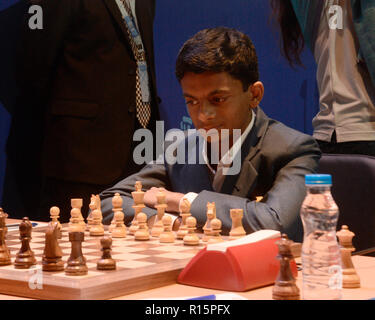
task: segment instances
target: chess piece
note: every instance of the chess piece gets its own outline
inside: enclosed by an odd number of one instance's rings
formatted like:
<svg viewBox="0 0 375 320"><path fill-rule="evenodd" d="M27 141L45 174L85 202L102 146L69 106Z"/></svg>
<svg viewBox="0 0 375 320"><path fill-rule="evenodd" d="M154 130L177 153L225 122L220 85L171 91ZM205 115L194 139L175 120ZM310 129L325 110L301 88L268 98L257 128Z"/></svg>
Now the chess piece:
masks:
<svg viewBox="0 0 375 320"><path fill-rule="evenodd" d="M96 195L93 195L92 193L90 200L89 206L90 210L89 214L87 218L87 230L90 230L92 223L93 219L92 216L92 212L96 209L98 209L98 204Z"/></svg>
<svg viewBox="0 0 375 320"><path fill-rule="evenodd" d="M184 245L194 246L199 245L199 238L195 232L196 228L196 218L192 216L191 216L186 219L186 223L188 231L188 232L184 237L183 239Z"/></svg>
<svg viewBox="0 0 375 320"><path fill-rule="evenodd" d="M14 263L15 269L27 269L36 264L36 261L34 253L30 247L30 242L32 238L31 236L32 232L32 225L28 217L24 217L21 222L19 228L20 233L21 247L19 251L16 256Z"/></svg>
<svg viewBox="0 0 375 320"><path fill-rule="evenodd" d="M116 268L116 262L111 256L111 249L112 241L111 237L106 236L101 239L101 246L102 256L100 260L98 260L97 265L97 269L100 270L115 270Z"/></svg>
<svg viewBox="0 0 375 320"><path fill-rule="evenodd" d="M160 234L159 239L160 243L173 243L175 240L175 236L172 230L172 220L171 216L167 215L164 215L162 219L164 229L162 233Z"/></svg>
<svg viewBox="0 0 375 320"><path fill-rule="evenodd" d="M229 234L229 239L232 240L240 238L246 235L246 231L244 229L242 224L243 214L243 209L230 209L230 214L232 221L232 226L231 230Z"/></svg>
<svg viewBox="0 0 375 320"><path fill-rule="evenodd" d="M156 219L152 227L151 232L151 236L154 237L159 237L161 233L162 233L164 229L162 221L167 205L165 200L166 196L162 188L159 188L159 192L156 196L157 200L157 205L154 206L157 210L157 214Z"/></svg>
<svg viewBox="0 0 375 320"><path fill-rule="evenodd" d="M343 278L342 282L343 288L360 288L360 279L354 267L351 257L352 253L355 249L352 244L352 238L356 235L349 230L347 225L343 225L340 231L339 230L336 234L339 240L341 256L342 264L342 272Z"/></svg>
<svg viewBox="0 0 375 320"><path fill-rule="evenodd" d="M54 206L50 208L50 212L51 224L57 223L57 238L60 239L62 238L62 227L58 219L59 219L60 210L58 207Z"/></svg>
<svg viewBox="0 0 375 320"><path fill-rule="evenodd" d="M145 206L143 207L142 207L139 205L135 205L134 207L133 205L134 211L134 215L133 219L129 228L129 233L133 236L138 228L138 224L137 215L142 211Z"/></svg>
<svg viewBox="0 0 375 320"><path fill-rule="evenodd" d="M122 204L123 206L123 200L119 193L115 193L114 197L112 199L112 210L114 214L110 225L108 228L109 232L112 232L116 225L115 213L119 211L123 212Z"/></svg>
<svg viewBox="0 0 375 320"><path fill-rule="evenodd" d="M191 205L188 199L184 198L183 199L180 206L180 210L181 224L178 231L177 232L177 239L184 239L184 237L187 233L188 235L188 228L186 223L186 219L191 216L190 209Z"/></svg>
<svg viewBox="0 0 375 320"><path fill-rule="evenodd" d="M74 198L76 199L71 199L71 205L72 209L78 209L75 211L79 212L78 218L80 226L81 225L83 230L83 233L86 228L86 224L82 215L82 211L81 211L83 204L83 199L79 198Z"/></svg>
<svg viewBox="0 0 375 320"><path fill-rule="evenodd" d="M222 230L221 231L222 224L221 220L220 220L216 218L211 220L211 233L209 238L208 243L215 243L224 241L221 236L220 234Z"/></svg>
<svg viewBox="0 0 375 320"><path fill-rule="evenodd" d="M7 214L5 214L3 210L0 207L0 266L3 266L11 264L11 257L10 252L6 244L6 237L8 229L6 225L6 220Z"/></svg>
<svg viewBox="0 0 375 320"><path fill-rule="evenodd" d="M86 226L81 223L80 213L81 213L79 208L72 208L70 213L71 215L71 217L69 221L68 232L84 232L86 228Z"/></svg>
<svg viewBox="0 0 375 320"><path fill-rule="evenodd" d="M135 192L142 192L142 185L141 181L136 181L135 186ZM143 198L142 199L143 201Z"/></svg>
<svg viewBox="0 0 375 320"><path fill-rule="evenodd" d="M207 242L209 239L211 232L211 222L215 217L216 219L216 209L215 202L210 203L209 201L207 204L207 209L206 214L207 216L207 220L203 228L204 234L202 238L202 240L203 242Z"/></svg>
<svg viewBox="0 0 375 320"><path fill-rule="evenodd" d="M65 269L65 274L73 276L85 275L89 272L86 264L86 259L83 255L82 250L82 243L84 240L84 232L69 232L69 240L71 243L71 253L69 259L68 257L67 265Z"/></svg>
<svg viewBox="0 0 375 320"><path fill-rule="evenodd" d="M90 236L103 236L104 234L104 228L102 222L102 214L100 210L98 209L94 209L91 213L92 221L91 219L91 224L89 232Z"/></svg>
<svg viewBox="0 0 375 320"><path fill-rule="evenodd" d="M147 224L147 216L145 213L141 212L137 215L138 224L138 228L134 236L135 236L135 240L145 241L150 239L150 237Z"/></svg>
<svg viewBox="0 0 375 320"><path fill-rule="evenodd" d="M52 221L48 224L45 236L45 246L43 255L42 260L42 271L60 271L64 270L64 263L62 260L62 251L58 243L58 237L59 231L58 222Z"/></svg>
<svg viewBox="0 0 375 320"><path fill-rule="evenodd" d="M280 261L280 267L279 272L274 285L272 292L272 298L275 300L300 300L300 293L295 280L292 273L290 266L290 261L293 257L291 250L292 241L288 239L287 234L282 234L281 239L276 242L279 249L279 253L277 257Z"/></svg>
<svg viewBox="0 0 375 320"><path fill-rule="evenodd" d="M138 228L138 224L137 215L145 208L144 201L144 196L145 192L142 191L142 185L141 181L136 181L135 186L135 191L132 192L132 197L134 201L134 205L131 207L133 207L135 212L134 217L129 228L129 233L133 235L134 235L136 231Z"/></svg>
<svg viewBox="0 0 375 320"><path fill-rule="evenodd" d="M112 230L112 237L115 238L125 238L127 230L125 225L124 222L124 213L121 211L116 211L114 214L115 224L116 222L115 226Z"/></svg>

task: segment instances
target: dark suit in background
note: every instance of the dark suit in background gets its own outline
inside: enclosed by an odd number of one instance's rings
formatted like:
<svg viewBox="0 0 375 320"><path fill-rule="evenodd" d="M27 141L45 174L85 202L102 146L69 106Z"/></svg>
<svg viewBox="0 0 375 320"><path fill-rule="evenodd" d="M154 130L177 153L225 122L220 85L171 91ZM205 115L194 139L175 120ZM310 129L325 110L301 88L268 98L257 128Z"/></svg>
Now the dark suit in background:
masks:
<svg viewBox="0 0 375 320"><path fill-rule="evenodd" d="M84 210L88 206L90 195L100 191L140 169L132 162L133 133L139 126L136 116L136 62L130 45L126 28L115 0L43 0L39 2L43 9L44 26L42 30L32 30L28 28L28 14L24 22L25 32L20 52L19 80L21 92L13 118L7 148L7 171L4 191L3 206L11 217L21 217L26 215L33 219L49 220L49 206L59 205L63 222L70 217L70 198L84 198ZM152 115L149 128L154 129L155 122L159 117L157 108L153 50L153 23L155 8L155 0L136 0L137 22L146 52L150 82Z"/></svg>

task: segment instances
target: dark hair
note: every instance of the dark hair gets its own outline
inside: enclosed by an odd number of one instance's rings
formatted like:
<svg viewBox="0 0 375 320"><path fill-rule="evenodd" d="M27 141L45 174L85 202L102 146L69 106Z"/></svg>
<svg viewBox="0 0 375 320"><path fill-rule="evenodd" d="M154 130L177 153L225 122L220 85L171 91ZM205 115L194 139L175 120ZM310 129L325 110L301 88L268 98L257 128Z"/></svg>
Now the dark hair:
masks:
<svg viewBox="0 0 375 320"><path fill-rule="evenodd" d="M241 81L245 92L250 85L259 80L258 65L257 57L254 45L248 36L237 30L224 27L219 27L201 30L191 38L185 42L178 55L176 63L176 76L179 81L183 78L186 72L201 73L208 71L213 72L226 72L236 79Z"/></svg>
<svg viewBox="0 0 375 320"><path fill-rule="evenodd" d="M282 53L288 61L291 66L296 65L302 66L302 63L300 57L302 51L303 51L305 42L303 36L301 29L290 0L270 0L273 14L274 17L278 23L281 31L281 36L282 40L280 44L280 48Z"/></svg>

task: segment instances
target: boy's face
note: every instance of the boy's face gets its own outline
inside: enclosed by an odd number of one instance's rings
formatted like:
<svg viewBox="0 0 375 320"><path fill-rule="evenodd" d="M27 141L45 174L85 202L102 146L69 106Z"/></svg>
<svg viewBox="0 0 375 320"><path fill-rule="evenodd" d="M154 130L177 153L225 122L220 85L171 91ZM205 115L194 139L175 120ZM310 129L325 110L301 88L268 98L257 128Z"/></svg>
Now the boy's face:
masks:
<svg viewBox="0 0 375 320"><path fill-rule="evenodd" d="M251 103L253 96L249 86L248 91L244 91L241 81L234 78L226 72L216 73L210 72L206 72L199 74L189 72L184 75L181 81L181 85L188 111L196 129L202 129L207 131L211 129L217 129L220 136L220 129L229 129L229 134L231 137L234 129L241 129L241 133L245 130L251 120L251 108L254 107ZM206 138L210 143L210 136Z"/></svg>

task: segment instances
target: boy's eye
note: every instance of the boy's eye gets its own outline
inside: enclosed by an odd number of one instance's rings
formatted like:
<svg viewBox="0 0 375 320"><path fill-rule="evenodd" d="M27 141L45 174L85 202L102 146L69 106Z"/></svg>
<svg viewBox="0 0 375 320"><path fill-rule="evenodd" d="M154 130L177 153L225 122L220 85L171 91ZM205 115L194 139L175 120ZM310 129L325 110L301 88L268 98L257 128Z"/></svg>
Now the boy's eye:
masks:
<svg viewBox="0 0 375 320"><path fill-rule="evenodd" d="M226 101L226 97L213 97L212 101L215 103L221 103Z"/></svg>
<svg viewBox="0 0 375 320"><path fill-rule="evenodd" d="M189 105L197 105L198 103L198 101L194 100L186 100L186 104Z"/></svg>

